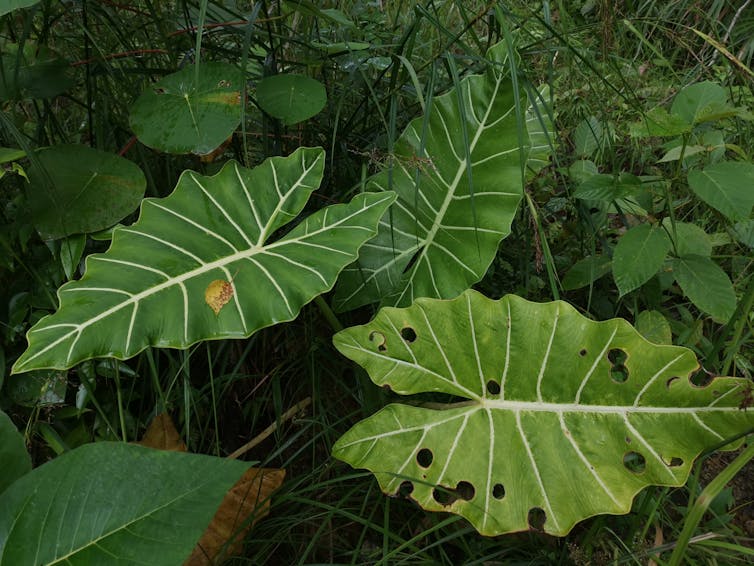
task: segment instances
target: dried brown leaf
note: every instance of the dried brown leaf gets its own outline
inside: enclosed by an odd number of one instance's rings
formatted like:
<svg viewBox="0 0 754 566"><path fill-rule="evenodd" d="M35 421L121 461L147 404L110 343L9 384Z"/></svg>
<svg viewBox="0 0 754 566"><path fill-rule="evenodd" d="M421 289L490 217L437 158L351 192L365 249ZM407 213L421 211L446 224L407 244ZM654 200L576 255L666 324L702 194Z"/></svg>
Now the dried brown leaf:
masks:
<svg viewBox="0 0 754 566"><path fill-rule="evenodd" d="M136 443L146 447L164 450L186 452L186 447L174 425L170 417L167 413L163 413L156 416L150 424L141 441Z"/></svg>
<svg viewBox="0 0 754 566"><path fill-rule="evenodd" d="M285 476L285 469L263 468L250 468L227 494L215 515L184 566L208 566L214 564L216 560L240 554L243 548L243 538L254 524L269 513L270 499L272 493L280 487Z"/></svg>

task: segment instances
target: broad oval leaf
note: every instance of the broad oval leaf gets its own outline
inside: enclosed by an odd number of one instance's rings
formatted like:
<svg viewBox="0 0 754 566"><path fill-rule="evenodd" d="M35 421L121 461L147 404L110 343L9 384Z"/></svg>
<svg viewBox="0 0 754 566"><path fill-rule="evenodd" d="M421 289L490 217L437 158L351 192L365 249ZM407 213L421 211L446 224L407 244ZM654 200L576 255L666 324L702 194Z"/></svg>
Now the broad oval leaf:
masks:
<svg viewBox="0 0 754 566"><path fill-rule="evenodd" d="M672 103L671 112L689 124L696 124L716 120L735 115L737 110L729 105L726 90L718 84L710 81L703 81L686 87L677 94Z"/></svg>
<svg viewBox="0 0 754 566"><path fill-rule="evenodd" d="M698 197L733 221L744 220L750 216L754 202L754 192L751 188L754 184L754 164L745 162L720 162L706 167L702 170L690 170L688 176L689 186Z"/></svg>
<svg viewBox="0 0 754 566"><path fill-rule="evenodd" d="M494 535L528 529L532 518L544 514L543 531L564 536L578 521L600 513L627 514L634 496L648 484L679 486L687 479L694 458L706 447L713 446L754 425L754 412L739 409L748 380L719 377L706 387L694 387L688 377L699 366L693 353L686 348L650 344L622 318L599 322L588 320L563 301L539 304L510 295L495 302L472 290L453 300L420 299L406 309L384 308L371 323L342 331L333 338L339 351L364 367L374 382L402 394L437 392L459 397L462 401L426 407L392 404L350 429L333 447L334 455L355 467L373 471L385 493L395 494L401 487L426 510L454 512L467 518L481 534Z"/></svg>
<svg viewBox="0 0 754 566"><path fill-rule="evenodd" d="M38 163L33 164L29 171L28 199L34 224L43 239L58 239L72 234L95 232L113 225L135 210L143 198L146 185L144 174L136 164L117 155L81 145L61 145L48 148L38 152Z"/></svg>
<svg viewBox="0 0 754 566"><path fill-rule="evenodd" d="M258 329L295 318L303 305L332 287L340 270L355 259L360 246L375 233L377 221L395 197L393 193L367 193L358 195L348 204L330 206L311 215L285 236L269 243L272 234L297 216L321 181L325 153L319 148L301 148L287 158L275 157L250 170L229 161L217 175L208 178L191 171L184 172L172 194L164 199L145 199L139 219L134 225L115 229L109 251L87 257L83 279L64 285L59 291L60 307L57 312L40 320L28 333L29 346L13 367L16 373L36 368L66 368L87 359L104 355L124 360L149 346L184 348L201 340L247 337ZM219 279L232 287L228 300L216 310L205 301L208 286Z"/></svg>
<svg viewBox="0 0 754 566"><path fill-rule="evenodd" d="M301 75L289 74L280 74L264 78L257 84L257 101L262 109L272 116L279 119L285 124L292 125L310 118L320 112L325 106L327 99L326 91L324 85L315 79Z"/></svg>
<svg viewBox="0 0 754 566"><path fill-rule="evenodd" d="M146 564L171 566L182 563L188 556L228 490L248 468L248 463L193 454L156 450L123 443L100 442L83 446L59 457L25 475L0 496L0 565L43 564ZM127 490L123 485L124 478L128 479Z"/></svg>
<svg viewBox="0 0 754 566"><path fill-rule="evenodd" d="M736 308L736 295L731 281L725 271L721 268L710 258L699 255L686 255L679 258L674 258L671 263L674 275L684 294L701 310L710 314L717 322L726 323L733 314Z"/></svg>
<svg viewBox="0 0 754 566"><path fill-rule="evenodd" d="M496 253L499 242L507 235L523 191L521 161L526 149L519 146L518 120L524 126L526 108L516 108L513 88L507 74L507 49L502 43L490 49L487 55L489 66L486 74L465 77L456 89L433 99L428 115L413 120L396 142L389 168L371 179L369 187L396 191L398 199L381 221L378 235L362 249L358 262L346 269L338 282L334 302L336 309L345 310L381 300L385 305L404 305L421 296L448 298L455 296L482 278ZM530 112L532 123L537 117Z"/></svg>
<svg viewBox="0 0 754 566"><path fill-rule="evenodd" d="M641 224L628 230L620 239L615 248L612 262L613 274L619 291L622 296L646 283L662 266L665 258L672 245L663 228L646 224Z"/></svg>
<svg viewBox="0 0 754 566"><path fill-rule="evenodd" d="M152 148L170 153L192 153L202 155L210 153L218 147L233 133L240 123L242 103L241 98L243 75L237 67L223 63L203 63L200 69L199 81L195 85L195 70L192 65L163 78L143 92L131 109L130 122L135 134L141 142Z"/></svg>

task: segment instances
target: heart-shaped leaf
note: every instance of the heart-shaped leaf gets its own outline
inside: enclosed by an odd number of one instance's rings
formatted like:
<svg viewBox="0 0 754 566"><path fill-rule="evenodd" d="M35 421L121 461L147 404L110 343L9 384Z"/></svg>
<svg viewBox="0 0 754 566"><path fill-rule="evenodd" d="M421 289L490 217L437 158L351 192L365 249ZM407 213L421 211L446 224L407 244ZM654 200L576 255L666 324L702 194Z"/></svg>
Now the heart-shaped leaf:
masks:
<svg viewBox="0 0 754 566"><path fill-rule="evenodd" d="M578 521L600 513L626 514L636 493L649 484L681 486L700 452L754 426L754 412L739 409L749 381L738 378L717 378L705 387L695 387L688 377L699 367L693 353L686 348L650 344L623 319L596 322L586 319L564 301L538 304L510 295L495 302L472 290L453 300L420 299L406 309L384 308L371 323L342 331L333 338L338 351L365 367L373 381L400 394L433 392L460 397L460 402L432 403L431 408L393 403L349 430L334 446L334 455L356 467L371 469L387 494L405 491L425 509L464 515L483 535L495 535L535 527L556 535L565 535Z"/></svg>
<svg viewBox="0 0 754 566"><path fill-rule="evenodd" d="M325 106L327 99L325 87L318 81L306 76L291 74L280 74L264 78L257 84L257 101L262 109L272 116L281 120L284 124L291 125L305 120L319 113Z"/></svg>
<svg viewBox="0 0 754 566"><path fill-rule="evenodd" d="M111 226L135 210L143 198L146 185L144 174L136 164L117 155L80 145L61 145L42 150L38 155L38 164L34 164L29 171L28 199L34 224L43 239L58 239L72 234L95 232Z"/></svg>
<svg viewBox="0 0 754 566"><path fill-rule="evenodd" d="M378 220L395 197L393 193L366 193L357 195L349 204L331 206L312 214L281 239L269 243L272 233L291 222L303 209L312 191L320 184L325 156L321 149L301 148L288 157L270 158L252 171L229 161L217 175L208 178L190 171L183 173L173 194L163 199L145 199L139 219L134 225L115 229L111 248L104 254L89 255L83 279L66 284L59 290L60 310L38 322L28 333L29 346L13 367L16 373L36 368L67 368L81 361L102 355L126 359L149 346L184 348L201 340L247 337L258 329L295 318L303 305L332 287L339 272L356 258L359 247L375 233ZM232 290L225 301L207 303L208 288L217 281L224 281Z"/></svg>
<svg viewBox="0 0 754 566"><path fill-rule="evenodd" d="M223 63L203 63L200 70L199 80L195 83L195 69L191 66L163 78L143 92L131 108L130 123L139 140L149 147L170 153L193 153L201 155L210 153L223 143L240 124L242 107L241 94L243 75L237 67Z"/></svg>
<svg viewBox="0 0 754 566"><path fill-rule="evenodd" d="M27 474L0 495L0 565L63 564L144 564L172 566L183 562L188 556L228 490L248 468L248 463L199 455L158 450L122 443L100 442L83 446L61 456Z"/></svg>
<svg viewBox="0 0 754 566"><path fill-rule="evenodd" d="M518 122L526 122L526 108L516 109L513 87L507 74L508 53L503 42L489 50L487 57L489 64L486 74L466 77L450 93L434 98L427 116L414 119L396 142L390 168L372 178L367 186L383 190L396 190L398 199L381 221L378 235L362 249L358 262L345 270L338 283L334 303L337 310L346 310L380 300L389 305L404 305L421 296L448 298L455 296L482 278L495 255L500 241L509 234L511 222L522 195L521 159L526 157L526 149L519 146ZM529 116L533 124L538 118Z"/></svg>

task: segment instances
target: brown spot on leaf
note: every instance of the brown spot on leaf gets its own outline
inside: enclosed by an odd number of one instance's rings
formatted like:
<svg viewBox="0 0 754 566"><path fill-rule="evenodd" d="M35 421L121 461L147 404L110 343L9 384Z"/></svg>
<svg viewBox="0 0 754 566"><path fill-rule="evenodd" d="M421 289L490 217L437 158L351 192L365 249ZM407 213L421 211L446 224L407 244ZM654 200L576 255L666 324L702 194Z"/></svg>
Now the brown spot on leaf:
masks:
<svg viewBox="0 0 754 566"><path fill-rule="evenodd" d="M213 280L207 287L205 291L205 301L215 313L217 316L225 304L227 304L233 296L234 292L232 283L224 280Z"/></svg>

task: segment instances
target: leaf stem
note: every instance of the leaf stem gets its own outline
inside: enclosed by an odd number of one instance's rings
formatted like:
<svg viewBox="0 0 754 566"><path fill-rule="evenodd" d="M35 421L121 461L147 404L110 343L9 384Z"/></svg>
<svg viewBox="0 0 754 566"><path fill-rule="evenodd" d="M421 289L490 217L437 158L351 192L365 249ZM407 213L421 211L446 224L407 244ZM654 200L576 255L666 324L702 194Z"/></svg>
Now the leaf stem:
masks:
<svg viewBox="0 0 754 566"><path fill-rule="evenodd" d="M327 321L335 332L339 332L345 328L343 324L339 320L325 300L324 300L320 294L313 300Z"/></svg>

